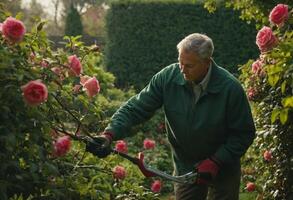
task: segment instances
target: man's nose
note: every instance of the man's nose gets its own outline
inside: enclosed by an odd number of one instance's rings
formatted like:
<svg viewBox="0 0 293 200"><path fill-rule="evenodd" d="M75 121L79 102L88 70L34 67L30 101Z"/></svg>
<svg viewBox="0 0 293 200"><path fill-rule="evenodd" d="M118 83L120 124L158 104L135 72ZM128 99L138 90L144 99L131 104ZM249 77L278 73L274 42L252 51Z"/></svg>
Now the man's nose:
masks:
<svg viewBox="0 0 293 200"><path fill-rule="evenodd" d="M186 70L185 66L181 64L180 67L180 69L181 73L185 73L185 68Z"/></svg>

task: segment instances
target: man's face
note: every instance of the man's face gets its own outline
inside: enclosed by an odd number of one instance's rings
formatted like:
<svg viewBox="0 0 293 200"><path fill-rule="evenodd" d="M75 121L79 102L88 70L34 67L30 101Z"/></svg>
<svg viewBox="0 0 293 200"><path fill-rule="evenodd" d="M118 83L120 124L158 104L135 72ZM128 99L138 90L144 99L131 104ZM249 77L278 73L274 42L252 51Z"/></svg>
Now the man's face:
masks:
<svg viewBox="0 0 293 200"><path fill-rule="evenodd" d="M208 68L210 64L210 59L202 59L195 53L182 50L180 50L178 59L180 67L181 72L183 75L185 80L190 81L194 81L197 83L201 82L207 73L208 72Z"/></svg>

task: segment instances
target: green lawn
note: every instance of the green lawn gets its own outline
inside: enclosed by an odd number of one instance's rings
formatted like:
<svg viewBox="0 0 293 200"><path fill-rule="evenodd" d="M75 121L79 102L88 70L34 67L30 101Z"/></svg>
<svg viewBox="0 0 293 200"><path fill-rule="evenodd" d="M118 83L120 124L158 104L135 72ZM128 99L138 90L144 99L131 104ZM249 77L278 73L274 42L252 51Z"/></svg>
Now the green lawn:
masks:
<svg viewBox="0 0 293 200"><path fill-rule="evenodd" d="M254 192L252 193L240 193L240 197L239 200L255 200L257 196L258 195ZM167 196L163 196L159 199L164 200L175 200L175 197L172 195L165 195Z"/></svg>

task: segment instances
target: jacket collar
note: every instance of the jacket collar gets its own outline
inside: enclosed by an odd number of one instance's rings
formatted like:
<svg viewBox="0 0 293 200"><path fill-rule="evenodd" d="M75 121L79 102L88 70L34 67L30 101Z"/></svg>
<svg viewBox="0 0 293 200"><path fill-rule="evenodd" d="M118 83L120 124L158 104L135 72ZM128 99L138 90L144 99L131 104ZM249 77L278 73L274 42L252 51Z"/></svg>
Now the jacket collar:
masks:
<svg viewBox="0 0 293 200"><path fill-rule="evenodd" d="M215 63L213 59L212 58L212 63L211 68L212 66L211 72L210 79L207 86L206 91L212 93L217 93L221 91L224 86L224 80L221 72L221 68ZM177 75L174 80L174 81L176 84L184 86L184 85L188 85L188 81L185 80L179 68L179 64L176 64L178 69L178 71Z"/></svg>

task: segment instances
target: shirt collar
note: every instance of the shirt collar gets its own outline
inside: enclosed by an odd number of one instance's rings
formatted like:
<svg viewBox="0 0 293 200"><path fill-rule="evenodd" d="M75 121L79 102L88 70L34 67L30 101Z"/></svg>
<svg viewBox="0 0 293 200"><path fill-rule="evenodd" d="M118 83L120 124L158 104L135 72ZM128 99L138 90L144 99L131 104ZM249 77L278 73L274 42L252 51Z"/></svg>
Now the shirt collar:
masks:
<svg viewBox="0 0 293 200"><path fill-rule="evenodd" d="M211 73L212 69L211 71L212 65L211 63L208 69L208 71L206 75L202 81L198 84L194 84L200 86L202 89L202 91L205 91L208 85L210 79Z"/></svg>

